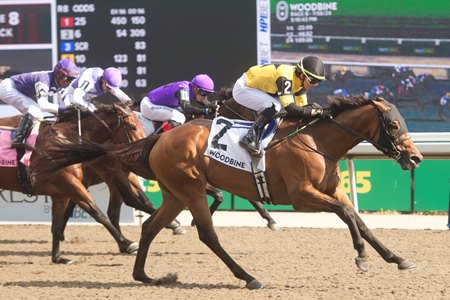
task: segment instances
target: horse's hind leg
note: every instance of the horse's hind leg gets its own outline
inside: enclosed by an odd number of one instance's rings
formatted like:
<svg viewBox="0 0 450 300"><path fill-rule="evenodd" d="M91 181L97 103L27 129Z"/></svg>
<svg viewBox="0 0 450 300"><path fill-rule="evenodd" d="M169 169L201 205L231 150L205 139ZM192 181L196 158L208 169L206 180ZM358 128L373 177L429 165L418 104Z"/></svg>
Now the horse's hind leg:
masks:
<svg viewBox="0 0 450 300"><path fill-rule="evenodd" d="M147 196L142 189L138 180L137 176L131 173L129 176L129 179L135 195L135 197L131 197L133 200L133 204L128 202L130 198L126 197L124 200L126 204L144 212L148 213L149 215L153 214L156 210L156 208L151 201ZM181 227L181 223L176 219L174 219L165 227L172 230L173 235L182 235L186 233L185 229Z"/></svg>
<svg viewBox="0 0 450 300"><path fill-rule="evenodd" d="M64 216L68 203L70 202L68 197L61 196L52 196L52 224L51 228L52 236L52 262L59 264L70 264L74 262L70 259L62 258L60 250L60 241L64 240L63 233L65 225L65 221Z"/></svg>
<svg viewBox="0 0 450 300"><path fill-rule="evenodd" d="M224 262L234 275L235 277L246 281L246 287L249 289L257 289L262 288L262 284L242 269L229 255L222 247L220 243L217 235L214 229L212 219L209 211L205 191L201 194L193 192L186 192L186 196L188 200L188 206L196 222L198 232L200 240L204 243Z"/></svg>
<svg viewBox="0 0 450 300"><path fill-rule="evenodd" d="M209 208L210 214L213 215L214 213L221 204L222 204L224 199L223 196L222 192L220 190L209 184L207 184L206 189L206 194L214 198L213 202ZM191 223L191 226L195 226L196 225L195 220L194 218Z"/></svg>
<svg viewBox="0 0 450 300"><path fill-rule="evenodd" d="M163 202L160 208L156 211L143 223L142 228L141 237L139 242L139 246L133 270L133 279L146 283L154 283L154 280L147 276L145 272L145 265L149 248L151 243L158 233L178 215L186 206L163 189L162 190Z"/></svg>
<svg viewBox="0 0 450 300"><path fill-rule="evenodd" d="M279 231L281 229L280 228L276 222L270 215L268 211L260 202L256 202L250 201L250 202L261 216L263 218L268 222L267 225L269 228L275 231Z"/></svg>

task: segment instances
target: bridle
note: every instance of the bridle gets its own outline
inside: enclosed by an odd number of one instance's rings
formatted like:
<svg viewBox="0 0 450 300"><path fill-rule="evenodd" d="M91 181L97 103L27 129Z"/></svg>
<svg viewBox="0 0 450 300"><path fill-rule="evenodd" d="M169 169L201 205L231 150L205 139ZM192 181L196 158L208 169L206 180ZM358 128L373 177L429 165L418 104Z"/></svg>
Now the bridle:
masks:
<svg viewBox="0 0 450 300"><path fill-rule="evenodd" d="M400 116L397 110L394 110L391 105L391 110L387 113L380 110L378 106L374 104L373 100L369 102L375 109L377 113L380 126L379 125L380 137L380 141L378 142L362 134L340 121L333 118L329 121L351 134L369 142L376 148L386 155L397 161L401 158L401 153L396 147L406 141L412 138L409 134L402 138L400 138L403 134L407 132L406 125L401 126L400 130L394 135L389 134L388 126L392 121L391 115L397 114ZM330 157L330 156L315 148L307 144L300 136L299 132L308 126L318 121L320 119L313 119L308 123L297 129L292 133L282 139L268 145L265 150L269 149L294 135L295 134L302 143L311 150L330 160L334 161L337 160Z"/></svg>
<svg viewBox="0 0 450 300"><path fill-rule="evenodd" d="M131 113L127 114L124 114L122 110L117 110L117 108L113 108L117 111L118 117L118 127L123 126L125 127L125 133L129 144L132 140L130 134L130 130L131 130L128 125L125 121L125 118L131 117ZM112 138L114 140L117 135L117 132L116 132L101 118L95 112L89 111L92 116L106 129Z"/></svg>

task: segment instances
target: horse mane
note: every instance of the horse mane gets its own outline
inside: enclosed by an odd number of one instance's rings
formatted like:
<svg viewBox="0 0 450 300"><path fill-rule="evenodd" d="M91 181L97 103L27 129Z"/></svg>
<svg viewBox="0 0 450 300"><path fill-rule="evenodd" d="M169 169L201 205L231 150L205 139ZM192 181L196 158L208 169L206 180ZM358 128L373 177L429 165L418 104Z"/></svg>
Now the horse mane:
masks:
<svg viewBox="0 0 450 300"><path fill-rule="evenodd" d="M219 91L216 92L216 94L219 98L219 100L224 101L229 99L233 97L232 96L233 86L231 85L227 86L225 86L220 88Z"/></svg>
<svg viewBox="0 0 450 300"><path fill-rule="evenodd" d="M334 117L341 113L342 112L351 109L355 109L362 106L370 104L373 101L363 95L355 95L353 96L346 97L340 96L330 96L328 97L330 104L330 105L326 108L330 110L333 116Z"/></svg>
<svg viewBox="0 0 450 300"><path fill-rule="evenodd" d="M96 103L95 108L96 106L96 110L95 112L96 114L107 113L116 113L117 111L115 107L116 106L120 106L123 108L131 110L127 105L122 103L110 104ZM78 110L72 108L67 110L63 113L59 115L59 119L58 122L60 123L73 121L78 119ZM88 111L81 111L81 118L93 117L92 116L92 112Z"/></svg>

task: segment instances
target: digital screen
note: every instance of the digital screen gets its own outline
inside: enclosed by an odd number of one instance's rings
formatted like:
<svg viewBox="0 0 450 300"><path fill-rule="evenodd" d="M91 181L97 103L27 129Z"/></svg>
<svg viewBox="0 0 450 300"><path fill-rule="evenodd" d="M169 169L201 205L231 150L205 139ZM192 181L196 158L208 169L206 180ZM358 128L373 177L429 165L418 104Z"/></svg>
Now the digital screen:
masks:
<svg viewBox="0 0 450 300"><path fill-rule="evenodd" d="M5 45L32 44L51 44L51 7L50 3L44 4L23 4L19 5L9 4L12 1L3 1L0 4L0 48Z"/></svg>
<svg viewBox="0 0 450 300"><path fill-rule="evenodd" d="M381 96L397 106L404 117L411 132L450 132L450 20L447 15L450 10L450 2L445 0L435 0L431 5L421 0L404 0L390 1L368 0L362 2L355 0L319 1L289 0L258 0L257 5L258 64L277 63L297 64L302 57L315 54L324 60L327 70L327 81L308 93L309 102L325 103L328 95L351 95L364 94L370 96Z"/></svg>
<svg viewBox="0 0 450 300"><path fill-rule="evenodd" d="M132 1L76 1L67 0L58 2L56 6L57 16L58 58L70 58L82 69L95 66L103 68L112 67L118 68L123 76L122 88L126 91L145 91L148 85L148 72L147 65L149 57L149 23L148 16L149 8L145 1L136 0Z"/></svg>

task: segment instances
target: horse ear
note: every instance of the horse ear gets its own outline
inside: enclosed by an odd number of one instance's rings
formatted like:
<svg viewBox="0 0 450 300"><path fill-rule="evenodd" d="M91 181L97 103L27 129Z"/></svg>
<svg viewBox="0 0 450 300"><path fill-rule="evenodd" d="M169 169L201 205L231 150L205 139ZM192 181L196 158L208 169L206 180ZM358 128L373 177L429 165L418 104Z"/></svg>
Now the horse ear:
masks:
<svg viewBox="0 0 450 300"><path fill-rule="evenodd" d="M385 112L390 111L391 107L389 106L387 101L384 99L380 97L376 97L376 100L372 101L379 109L380 111Z"/></svg>

